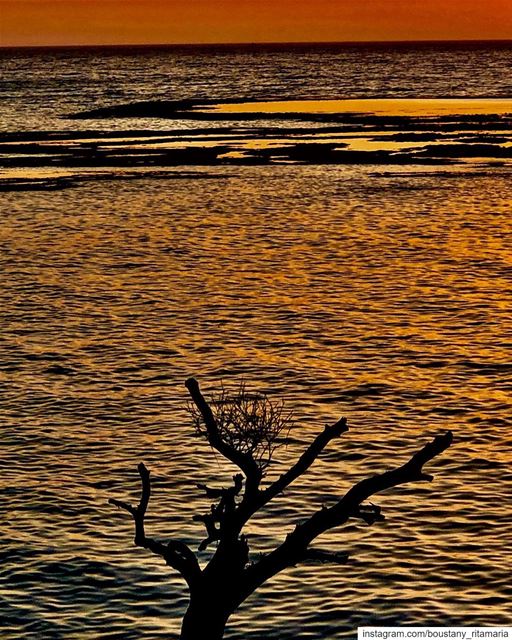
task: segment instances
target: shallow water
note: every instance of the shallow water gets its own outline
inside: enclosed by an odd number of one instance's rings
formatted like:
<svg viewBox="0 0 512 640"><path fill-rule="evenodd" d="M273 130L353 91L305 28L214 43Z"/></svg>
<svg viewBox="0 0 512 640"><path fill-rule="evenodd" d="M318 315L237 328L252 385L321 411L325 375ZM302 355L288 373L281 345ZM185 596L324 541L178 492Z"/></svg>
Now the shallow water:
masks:
<svg viewBox="0 0 512 640"><path fill-rule="evenodd" d="M508 174L425 171L382 172L378 167L242 167L213 179L84 184L69 192L2 194L5 216L1 231L2 305L2 491L7 514L1 532L4 560L0 572L4 638L175 638L186 595L178 579L155 558L133 547L129 522L105 502L109 496L137 496L136 462L143 459L155 475L149 527L160 536L176 535L192 543L203 536L190 517L205 506L193 483L230 477L226 468L196 439L185 411L184 379L192 373L212 392L222 380L246 378L255 388L286 399L296 416L293 444L281 454L286 462L326 423L347 414L352 428L272 510L258 519L252 531L254 550L264 549L282 539L288 525L336 498L355 478L399 463L434 434L453 428L456 444L429 467L436 477L432 485L396 490L379 499L388 520L370 528L358 522L328 535L322 545L350 551L353 560L346 566L297 567L268 583L232 620L227 638L351 638L358 623L503 624L510 623L510 490L511 360L510 180Z"/></svg>

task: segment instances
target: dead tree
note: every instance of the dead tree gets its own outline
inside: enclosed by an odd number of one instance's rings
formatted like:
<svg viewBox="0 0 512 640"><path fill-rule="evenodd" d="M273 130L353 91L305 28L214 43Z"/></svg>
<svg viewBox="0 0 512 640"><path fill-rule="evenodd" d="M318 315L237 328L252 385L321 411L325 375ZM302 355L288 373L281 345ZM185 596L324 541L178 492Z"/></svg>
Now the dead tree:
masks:
<svg viewBox="0 0 512 640"><path fill-rule="evenodd" d="M196 379L188 379L185 383L192 401L191 405L197 428L215 450L240 469L241 473L234 476L232 487L214 488L198 485L214 502L209 512L193 518L203 523L207 535L198 548L204 551L211 543L217 546L205 567L201 567L195 553L184 542L176 540L161 542L147 536L144 523L151 492L150 473L142 462L138 467L142 488L140 501L137 506L112 498L110 503L125 510L132 516L135 526L135 544L161 556L166 564L181 574L189 588L190 602L182 623L180 640L218 640L222 638L228 618L255 590L284 569L308 560L345 562L348 556L344 552L332 553L309 547L317 537L329 530L342 525L352 518L361 519L369 525L384 519L380 507L365 502L372 496L385 490L412 482L432 481L433 477L423 471L424 465L448 448L452 442L451 432L436 437L401 466L358 482L332 506L321 508L295 527L275 549L251 562L249 558L249 543L243 530L252 516L306 472L330 442L349 430L345 418L325 427L315 438L291 468L274 481L262 487L265 470L290 417L283 413L282 408L266 398L254 402L243 390L235 399L224 396L219 402L209 404L203 396Z"/></svg>

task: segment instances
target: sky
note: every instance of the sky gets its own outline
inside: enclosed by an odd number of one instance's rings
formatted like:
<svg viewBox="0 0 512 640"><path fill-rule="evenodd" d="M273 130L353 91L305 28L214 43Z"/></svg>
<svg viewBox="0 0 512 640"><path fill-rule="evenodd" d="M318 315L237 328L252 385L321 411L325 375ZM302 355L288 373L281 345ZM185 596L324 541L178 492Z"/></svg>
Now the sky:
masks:
<svg viewBox="0 0 512 640"><path fill-rule="evenodd" d="M0 0L0 46L49 45L253 42L291 42L474 39L512 39L512 0L124 0Z"/></svg>

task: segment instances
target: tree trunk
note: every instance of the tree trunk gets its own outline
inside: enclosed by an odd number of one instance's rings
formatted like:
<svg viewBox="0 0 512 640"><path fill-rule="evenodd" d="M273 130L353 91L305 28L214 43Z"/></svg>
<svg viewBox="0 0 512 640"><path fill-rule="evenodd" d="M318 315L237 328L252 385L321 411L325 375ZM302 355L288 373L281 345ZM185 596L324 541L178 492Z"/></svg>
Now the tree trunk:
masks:
<svg viewBox="0 0 512 640"><path fill-rule="evenodd" d="M234 612L225 603L215 598L209 598L204 597L192 599L183 619L181 631L180 640L222 640L224 634L225 626L229 617Z"/></svg>

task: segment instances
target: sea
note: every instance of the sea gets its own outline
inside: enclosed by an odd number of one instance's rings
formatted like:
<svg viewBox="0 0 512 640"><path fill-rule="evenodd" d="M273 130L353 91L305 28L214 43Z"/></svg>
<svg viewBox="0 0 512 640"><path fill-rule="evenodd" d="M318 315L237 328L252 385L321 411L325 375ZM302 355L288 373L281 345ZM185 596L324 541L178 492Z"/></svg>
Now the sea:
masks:
<svg viewBox="0 0 512 640"><path fill-rule="evenodd" d="M205 533L193 516L207 512L210 504L196 484L229 486L234 469L196 435L183 381L194 375L207 398L241 384L284 404L294 417L289 437L275 453L266 482L283 472L323 427L346 415L350 430L331 443L308 472L253 520L247 530L252 560L278 545L290 530L323 506L333 505L357 480L399 466L437 434L453 431L454 445L427 465L433 482L410 484L373 497L386 519L370 526L358 519L323 535L314 546L350 554L347 564L299 564L279 574L249 598L227 623L227 640L353 640L361 625L512 626L512 453L512 179L510 118L505 115L402 116L267 114L208 116L210 105L276 101L413 100L429 105L449 99L469 107L474 100L505 101L512 98L512 42L25 49L0 49L0 555L0 637L4 640L177 640L188 595L182 579L159 558L135 545L128 515L107 503L109 498L138 502L137 464L143 461L152 473L153 491L147 518L147 532L160 540L177 538L197 548ZM204 565L211 549L197 553Z"/></svg>

